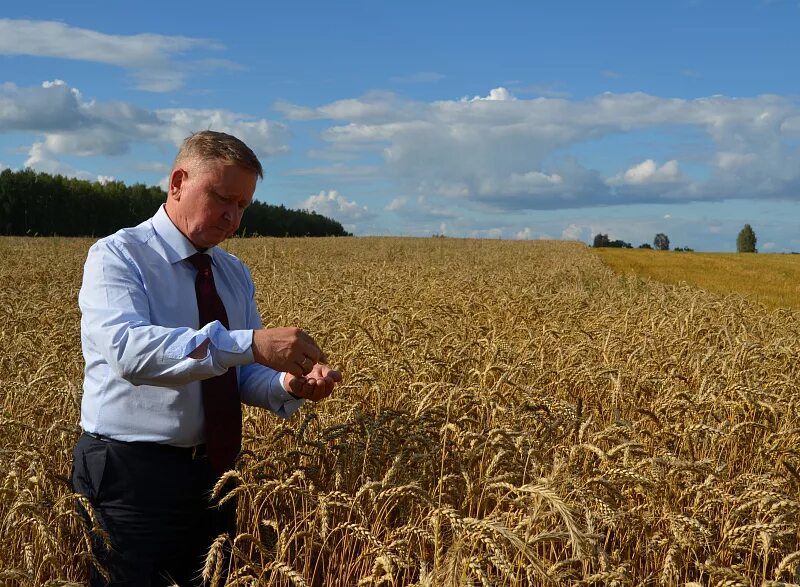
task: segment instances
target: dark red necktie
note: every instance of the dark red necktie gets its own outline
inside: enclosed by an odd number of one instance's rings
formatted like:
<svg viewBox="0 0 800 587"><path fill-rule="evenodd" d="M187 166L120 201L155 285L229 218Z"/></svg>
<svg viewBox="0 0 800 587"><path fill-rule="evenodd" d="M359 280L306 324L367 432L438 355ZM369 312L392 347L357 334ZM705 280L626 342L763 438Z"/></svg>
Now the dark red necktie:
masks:
<svg viewBox="0 0 800 587"><path fill-rule="evenodd" d="M204 408L207 452L210 463L219 474L233 467L236 458L241 448L241 433L242 419L241 406L235 367L228 369L224 374L201 381ZM226 328L230 327L224 305L216 290L209 255L197 253L187 258L198 271L195 285L200 327L217 320Z"/></svg>

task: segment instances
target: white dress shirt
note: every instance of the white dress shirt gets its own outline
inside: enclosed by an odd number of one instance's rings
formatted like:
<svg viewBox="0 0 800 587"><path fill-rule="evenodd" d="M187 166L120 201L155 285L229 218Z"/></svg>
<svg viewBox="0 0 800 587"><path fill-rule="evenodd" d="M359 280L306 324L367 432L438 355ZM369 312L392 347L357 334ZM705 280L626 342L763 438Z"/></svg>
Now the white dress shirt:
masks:
<svg viewBox="0 0 800 587"><path fill-rule="evenodd" d="M89 250L79 297L82 347L86 364L80 424L85 431L124 441L147 441L190 447L204 442L204 416L200 381L224 373L229 367L236 367L241 401L268 409L286 419L304 403L283 390L281 373L253 362L252 343L253 330L263 327L255 303L255 289L248 269L238 258L215 246L205 252L211 257L216 288L228 314L229 330L216 321L200 326L195 291L196 270L187 259L198 251L174 225L162 205L154 217L133 228L124 229L95 243ZM200 360L187 356L205 341L210 340L206 357Z"/></svg>

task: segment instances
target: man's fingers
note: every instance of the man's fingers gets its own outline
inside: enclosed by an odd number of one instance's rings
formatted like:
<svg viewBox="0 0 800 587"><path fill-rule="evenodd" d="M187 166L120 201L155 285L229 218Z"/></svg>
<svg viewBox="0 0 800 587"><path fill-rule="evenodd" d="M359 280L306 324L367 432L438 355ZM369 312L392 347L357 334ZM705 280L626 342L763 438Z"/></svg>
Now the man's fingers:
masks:
<svg viewBox="0 0 800 587"><path fill-rule="evenodd" d="M311 336L304 331L300 330L298 332L298 338L302 344L303 353L310 358L311 358L314 363L325 362L321 360L323 359L327 360L320 348Z"/></svg>
<svg viewBox="0 0 800 587"><path fill-rule="evenodd" d="M297 375L289 380L288 386L293 394L301 398L316 402L321 400L329 396L333 393L336 384L342 381L342 376L341 372L331 369L328 366L316 363L309 372ZM308 360L304 360L303 369L308 364ZM299 368L299 362L295 365Z"/></svg>
<svg viewBox="0 0 800 587"><path fill-rule="evenodd" d="M301 329L293 327L279 327L254 331L253 337L253 352L254 358L258 363L299 376L309 373L313 368L315 364L327 362L327 358L312 337Z"/></svg>
<svg viewBox="0 0 800 587"><path fill-rule="evenodd" d="M306 375L312 371L314 367L315 363L308 355L304 355L297 363L300 367L304 375Z"/></svg>

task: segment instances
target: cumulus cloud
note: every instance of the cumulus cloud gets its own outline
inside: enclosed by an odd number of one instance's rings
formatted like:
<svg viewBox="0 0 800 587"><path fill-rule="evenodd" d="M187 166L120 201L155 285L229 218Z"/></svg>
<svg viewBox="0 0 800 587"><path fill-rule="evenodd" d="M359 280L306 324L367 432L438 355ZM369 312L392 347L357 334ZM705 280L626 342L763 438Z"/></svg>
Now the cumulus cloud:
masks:
<svg viewBox="0 0 800 587"><path fill-rule="evenodd" d="M207 129L225 132L240 138L258 154L262 156L270 156L282 154L287 152L288 131L284 125L261 118L253 118L245 114L219 109L196 109L181 108L177 109L162 109L154 111L160 125L163 125L159 134L166 137L177 147L190 133Z"/></svg>
<svg viewBox="0 0 800 587"><path fill-rule="evenodd" d="M570 240L587 241L591 236L591 229L585 226L581 226L575 223L571 223L562 230L561 237L562 240Z"/></svg>
<svg viewBox="0 0 800 587"><path fill-rule="evenodd" d="M172 91L182 86L185 80L185 71L199 68L236 67L229 61L217 59L205 59L178 64L176 60L188 51L209 50L219 50L223 48L218 42L208 39L152 34L122 35L111 35L88 29L70 26L62 22L34 20L14 20L5 18L0 20L0 54L11 55L23 55L87 61L117 66L128 70L136 81L139 89L157 92Z"/></svg>
<svg viewBox="0 0 800 587"><path fill-rule="evenodd" d="M800 152L795 141L800 132L800 107L792 99L769 95L746 98L714 96L691 100L654 96L639 92L624 94L607 93L581 100L541 97L522 99L500 86L480 97L418 103L384 92L313 107L282 104L284 114L291 119L325 119L333 122L321 133L331 152L364 155L377 152L384 158L383 172L406 193L418 193L457 200L468 206L490 206L499 210L547 209L635 203L716 200L728 198L779 198L800 196ZM613 173L591 168L572 149L617 135L646 130L656 131L676 152L665 161L641 152L641 159L633 167L621 160ZM709 139L706 153L680 153L680 144L669 136L674 128L676 133L689 129ZM683 155L693 163L693 176L686 175L682 168Z"/></svg>
<svg viewBox="0 0 800 587"><path fill-rule="evenodd" d="M366 206L362 206L352 200L348 200L335 190L326 191L322 190L317 194L310 196L300 204L301 208L313 211L326 216L331 217L342 222L349 222L362 221L374 217L374 214Z"/></svg>
<svg viewBox="0 0 800 587"><path fill-rule="evenodd" d="M525 226L522 230L515 233L514 238L517 240L529 240L533 237L533 232L530 227Z"/></svg>
<svg viewBox="0 0 800 587"><path fill-rule="evenodd" d="M291 120L344 119L352 119L357 120L362 124L383 124L394 121L413 120L417 113L412 105L400 100L394 93L374 91L358 99L342 99L316 108L297 105L283 101L279 101L273 104L273 108ZM351 130L358 131L357 127Z"/></svg>
<svg viewBox="0 0 800 587"><path fill-rule="evenodd" d="M650 184L656 184L673 183L682 181L682 177L676 160L671 160L665 163L660 168L651 158L631 167L622 174L609 179L609 184L614 185L627 185L638 186Z"/></svg>
<svg viewBox="0 0 800 587"><path fill-rule="evenodd" d="M48 173L65 175L69 176L85 178L86 173L82 173L71 166L62 163L52 156L41 142L36 142L29 148L28 157L25 161L24 166Z"/></svg>
<svg viewBox="0 0 800 587"><path fill-rule="evenodd" d="M79 91L61 80L46 81L38 87L19 87L12 83L0 84L0 133L23 131L36 133L40 137L31 147L26 165L42 171L76 175L76 170L58 161L61 156L115 156L127 153L133 144L142 143L179 145L185 137L194 132L206 129L218 130L236 135L246 142L262 157L281 154L287 151L287 129L283 124L220 109L169 109L149 110L122 102L102 102L84 99Z"/></svg>
<svg viewBox="0 0 800 587"><path fill-rule="evenodd" d="M40 142L34 142L31 146L28 152L28 157L24 163L24 167L56 175L61 175L86 180L96 180L103 176L99 176L87 171L76 168L59 160L48 151L45 144Z"/></svg>
<svg viewBox="0 0 800 587"><path fill-rule="evenodd" d="M509 90L503 87L491 89L488 95L484 97L476 96L470 99L464 97L462 101L467 101L472 102L479 101L512 101L516 100Z"/></svg>

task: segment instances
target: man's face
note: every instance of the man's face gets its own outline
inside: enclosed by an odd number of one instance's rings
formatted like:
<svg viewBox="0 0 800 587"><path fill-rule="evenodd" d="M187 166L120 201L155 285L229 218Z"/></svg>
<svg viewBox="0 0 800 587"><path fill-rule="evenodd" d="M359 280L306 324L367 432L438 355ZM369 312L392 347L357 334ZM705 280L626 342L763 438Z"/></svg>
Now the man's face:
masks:
<svg viewBox="0 0 800 587"><path fill-rule="evenodd" d="M206 161L190 160L175 167L171 173L167 206L168 215L181 232L197 247L203 249L215 246L234 234L239 226L244 209L251 203L256 186L257 174L235 164L227 164L222 161Z"/></svg>

